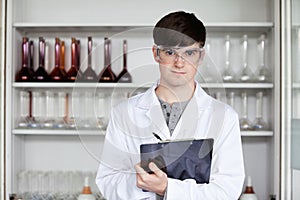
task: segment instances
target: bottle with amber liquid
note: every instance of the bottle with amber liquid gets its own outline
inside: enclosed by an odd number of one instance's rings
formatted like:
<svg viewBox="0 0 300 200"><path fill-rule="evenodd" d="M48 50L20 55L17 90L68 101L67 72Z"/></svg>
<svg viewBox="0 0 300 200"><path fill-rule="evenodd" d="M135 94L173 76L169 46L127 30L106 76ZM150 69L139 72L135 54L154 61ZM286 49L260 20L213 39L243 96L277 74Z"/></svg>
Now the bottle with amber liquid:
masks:
<svg viewBox="0 0 300 200"><path fill-rule="evenodd" d="M132 78L130 73L128 72L127 67L127 42L125 39L123 42L123 69L120 73L117 78L117 81L115 82L130 83L132 82Z"/></svg>
<svg viewBox="0 0 300 200"><path fill-rule="evenodd" d="M99 82L115 82L116 80L116 75L114 73L111 68L111 41L107 38L105 38L104 49L104 67L102 71L100 72L99 77Z"/></svg>
<svg viewBox="0 0 300 200"><path fill-rule="evenodd" d="M28 66L28 61L29 61L28 57L29 45L28 39L27 37L23 37L22 46L22 66L21 68L16 75L16 82L28 82L32 81L32 75Z"/></svg>
<svg viewBox="0 0 300 200"><path fill-rule="evenodd" d="M251 178L252 177L248 176L247 181L246 187L244 193L240 196L239 200L258 200L257 196L254 191L253 188Z"/></svg>
<svg viewBox="0 0 300 200"><path fill-rule="evenodd" d="M40 37L39 40L39 64L38 68L34 73L34 77L33 75L34 81L41 82L46 82L50 80L50 78L48 74L45 69L45 42L44 38Z"/></svg>
<svg viewBox="0 0 300 200"><path fill-rule="evenodd" d="M51 81L58 82L62 82L66 80L64 74L61 69L60 66L60 49L61 51L60 46L60 40L61 39L57 38L55 40L55 64L54 68L50 74Z"/></svg>
<svg viewBox="0 0 300 200"><path fill-rule="evenodd" d="M92 67L92 37L88 37L88 66L86 70L84 72L82 76L82 79L80 79L84 82L98 82L98 78L96 73L95 72Z"/></svg>
<svg viewBox="0 0 300 200"><path fill-rule="evenodd" d="M77 42L75 38L72 38L71 49L71 66L68 72L67 73L67 80L70 82L74 82L76 79L78 74L78 70L76 66L76 58L77 60L76 53L76 44Z"/></svg>
<svg viewBox="0 0 300 200"><path fill-rule="evenodd" d="M65 69L65 42L63 41L61 41L61 47L60 54L61 52L60 59L60 68L65 78L67 75L67 73Z"/></svg>

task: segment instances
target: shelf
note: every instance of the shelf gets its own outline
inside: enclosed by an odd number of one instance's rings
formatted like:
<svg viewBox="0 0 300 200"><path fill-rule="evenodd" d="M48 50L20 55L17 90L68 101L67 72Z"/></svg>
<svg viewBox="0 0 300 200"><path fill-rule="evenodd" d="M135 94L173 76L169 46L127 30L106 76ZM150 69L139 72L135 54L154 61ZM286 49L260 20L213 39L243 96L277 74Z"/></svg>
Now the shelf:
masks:
<svg viewBox="0 0 300 200"><path fill-rule="evenodd" d="M16 82L12 84L14 88L147 88L151 87L152 84L144 84L122 83L39 83L35 82L25 83L16 83ZM257 89L269 89L273 88L273 83L200 83L201 87L206 88L247 88L252 89L250 88Z"/></svg>
<svg viewBox="0 0 300 200"><path fill-rule="evenodd" d="M254 136L258 137L267 136L273 136L273 131L241 131L241 135L244 136Z"/></svg>
<svg viewBox="0 0 300 200"><path fill-rule="evenodd" d="M261 89L269 89L273 88L273 83L200 83L201 87L206 88L247 88L252 89L250 88L256 89L254 88Z"/></svg>
<svg viewBox="0 0 300 200"><path fill-rule="evenodd" d="M75 135L82 136L103 136L105 135L105 131L101 130L62 130L36 129L13 129L12 133L15 135L66 135L77 136Z"/></svg>
<svg viewBox="0 0 300 200"><path fill-rule="evenodd" d="M300 83L293 83L292 86L293 89L300 89Z"/></svg>
<svg viewBox="0 0 300 200"><path fill-rule="evenodd" d="M154 24L96 24L76 24L54 23L56 24L50 23L13 23L13 27L20 30L25 31L31 32L36 30L43 31L57 31L61 32L68 31L94 31L101 32L105 31L116 32L129 30L133 29L137 29L137 32L142 32L153 28ZM237 30L254 31L258 29L270 29L274 27L274 22L209 22L204 24L207 29L224 31L224 29L233 30Z"/></svg>
<svg viewBox="0 0 300 200"><path fill-rule="evenodd" d="M82 135L83 136L84 135L89 136L87 135L96 136L105 136L105 131L103 130L53 130L39 129L33 130L35 129L15 129L11 132L15 135L71 135L75 136L78 135L78 136ZM241 131L241 135L244 136L253 136L257 137L264 136L273 136L273 132L271 131Z"/></svg>
<svg viewBox="0 0 300 200"><path fill-rule="evenodd" d="M65 82L59 83L42 83L34 82L22 83L18 82L17 84L16 82L12 84L14 88L147 88L151 87L151 84L140 84L140 85L129 83L63 83Z"/></svg>

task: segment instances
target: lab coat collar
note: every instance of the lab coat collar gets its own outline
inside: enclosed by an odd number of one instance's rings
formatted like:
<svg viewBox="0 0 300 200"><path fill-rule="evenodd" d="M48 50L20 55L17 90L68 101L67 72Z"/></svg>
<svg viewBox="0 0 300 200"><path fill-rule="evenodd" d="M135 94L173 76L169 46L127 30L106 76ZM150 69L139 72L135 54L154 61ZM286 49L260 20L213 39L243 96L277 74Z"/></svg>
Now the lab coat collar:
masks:
<svg viewBox="0 0 300 200"><path fill-rule="evenodd" d="M200 86L196 81L196 87L195 92L182 115L171 137L170 132L164 118L161 107L160 103L156 95L155 90L159 83L154 84L150 89L146 91L144 95L138 100L137 105L138 108L146 110L146 115L152 122L153 128L152 126L153 131L160 135L163 139L186 138L193 138L193 134L196 128L198 120L189 120L192 119L198 119L202 111L206 109L210 108L211 102L211 98Z"/></svg>
<svg viewBox="0 0 300 200"><path fill-rule="evenodd" d="M149 109L153 107L153 106L160 105L159 101L156 95L155 90L157 87L159 83L158 81L157 83L153 84L152 87L147 90L143 96L139 99L136 106L142 109ZM195 101L199 110L204 110L210 108L211 104L211 98L201 87L197 81L195 81L196 85L195 91L193 96L191 100L194 98Z"/></svg>

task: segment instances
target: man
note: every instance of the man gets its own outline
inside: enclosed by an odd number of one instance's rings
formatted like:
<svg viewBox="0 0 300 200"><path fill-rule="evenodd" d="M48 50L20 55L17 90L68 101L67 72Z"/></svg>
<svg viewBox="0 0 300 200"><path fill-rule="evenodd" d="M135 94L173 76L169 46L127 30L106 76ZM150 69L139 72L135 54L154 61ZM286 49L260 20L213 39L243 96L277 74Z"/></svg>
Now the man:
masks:
<svg viewBox="0 0 300 200"><path fill-rule="evenodd" d="M153 31L154 45L152 49L155 61L159 64L160 74L160 80L144 93L133 97L115 107L112 111L100 164L96 180L99 189L108 200L123 199L127 200L140 199L157 199L162 198L170 200L183 199L200 199L207 200L211 199L230 200L238 199L242 189L244 178L244 171L241 140L239 127L238 116L232 108L214 99L205 93L200 86L194 79L199 65L203 62L205 53L204 48L206 36L205 25L192 14L180 11L168 14L157 23ZM193 138L197 139L214 138L214 143L210 179L208 184L197 184L194 179L179 180L170 178L152 162L148 166L155 173L148 174L140 165L140 145L157 142L157 138L152 135L154 131L160 138L172 140L176 139Z"/></svg>

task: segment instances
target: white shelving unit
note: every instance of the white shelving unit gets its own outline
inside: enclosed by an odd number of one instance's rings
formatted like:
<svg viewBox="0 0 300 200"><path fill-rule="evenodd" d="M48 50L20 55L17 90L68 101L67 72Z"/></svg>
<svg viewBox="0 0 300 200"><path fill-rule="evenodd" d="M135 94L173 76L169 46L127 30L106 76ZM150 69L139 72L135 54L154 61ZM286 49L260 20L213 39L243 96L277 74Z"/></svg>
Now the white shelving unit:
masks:
<svg viewBox="0 0 300 200"><path fill-rule="evenodd" d="M7 54L6 87L7 91L6 102L6 148L7 152L6 161L7 174L6 181L6 189L8 194L18 192L18 173L23 170L97 170L99 158L106 132L102 130L71 130L19 129L15 127L15 121L18 116L18 93L24 90L29 91L40 90L71 91L75 89L82 90L95 89L110 94L116 90L126 91L145 90L158 80L158 70L151 56L152 43L150 30L159 17L173 10L186 10L195 12L197 16L202 16L207 28L208 37L219 46L224 38L225 34L230 34L237 41L244 34L248 34L253 45L261 33L267 34L269 44L267 60L272 72L272 82L268 83L200 83L201 87L210 91L221 90L225 92L230 91L249 91L252 95L257 91L265 91L267 104L264 110L271 129L267 131L242 131L246 174L252 176L255 190L260 199L267 199L270 194L278 194L280 186L277 182L279 175L279 157L275 155L279 152L279 106L279 85L275 84L279 77L279 58L278 54L279 34L277 12L280 1L256 0L250 3L231 0L225 3L232 8L223 9L220 1L214 0L209 2L193 0L188 4L177 1L176 6L163 3L158 7L154 2L155 12L147 15L149 9L142 6L129 12L122 9L126 6L124 2L114 0L104 5L97 1L91 1L92 7L90 12L86 11L85 1L81 0L75 3L70 0L62 2L56 1L41 5L38 0L27 0L21 1L13 0L8 3ZM14 82L15 73L20 65L20 41L23 36L27 36L36 41L39 36L44 36L51 47L54 37L61 37L66 40L67 45L72 35L82 40L82 55L85 55L86 48L85 39L91 35L95 40L95 44L100 46L98 56L95 60L96 71L100 72L103 61L101 50L104 36L113 37L113 58L115 53L116 62L113 68L117 73L120 69L120 63L117 58L121 47L119 42L124 38L128 39L129 49L130 54L128 60L129 70L132 70L133 82L129 84L107 83L28 83ZM69 159L71 163L61 162L59 166L55 161L55 155L60 155L62 151L63 159ZM252 46L250 64L255 64L255 53ZM104 10L112 7L117 10L113 13L120 12L117 16ZM221 68L222 62L220 55L215 57L218 67ZM219 13L217 18L207 10L215 9L214 13ZM250 109L255 111L252 97ZM145 48L140 51L136 51L140 44ZM70 59L66 54L66 67ZM51 7L55 2L62 6ZM81 19L74 12L86 17ZM48 16L43 14L49 12L54 13ZM140 11L145 12L145 15L139 15ZM96 6L100 9L93 13ZM132 17L132 13L136 12L136 16ZM38 12L31 12L34 8ZM157 14L157 19L152 18ZM236 66L241 61L236 61ZM136 2L136 6L142 3ZM247 12L246 6L251 12ZM239 10L238 14L233 10ZM27 6L33 5L32 9ZM199 10L193 11L200 6ZM86 59L82 58L83 64ZM44 161L47 156L49 160ZM72 8L68 7L72 4ZM120 5L116 7L112 5Z"/></svg>

